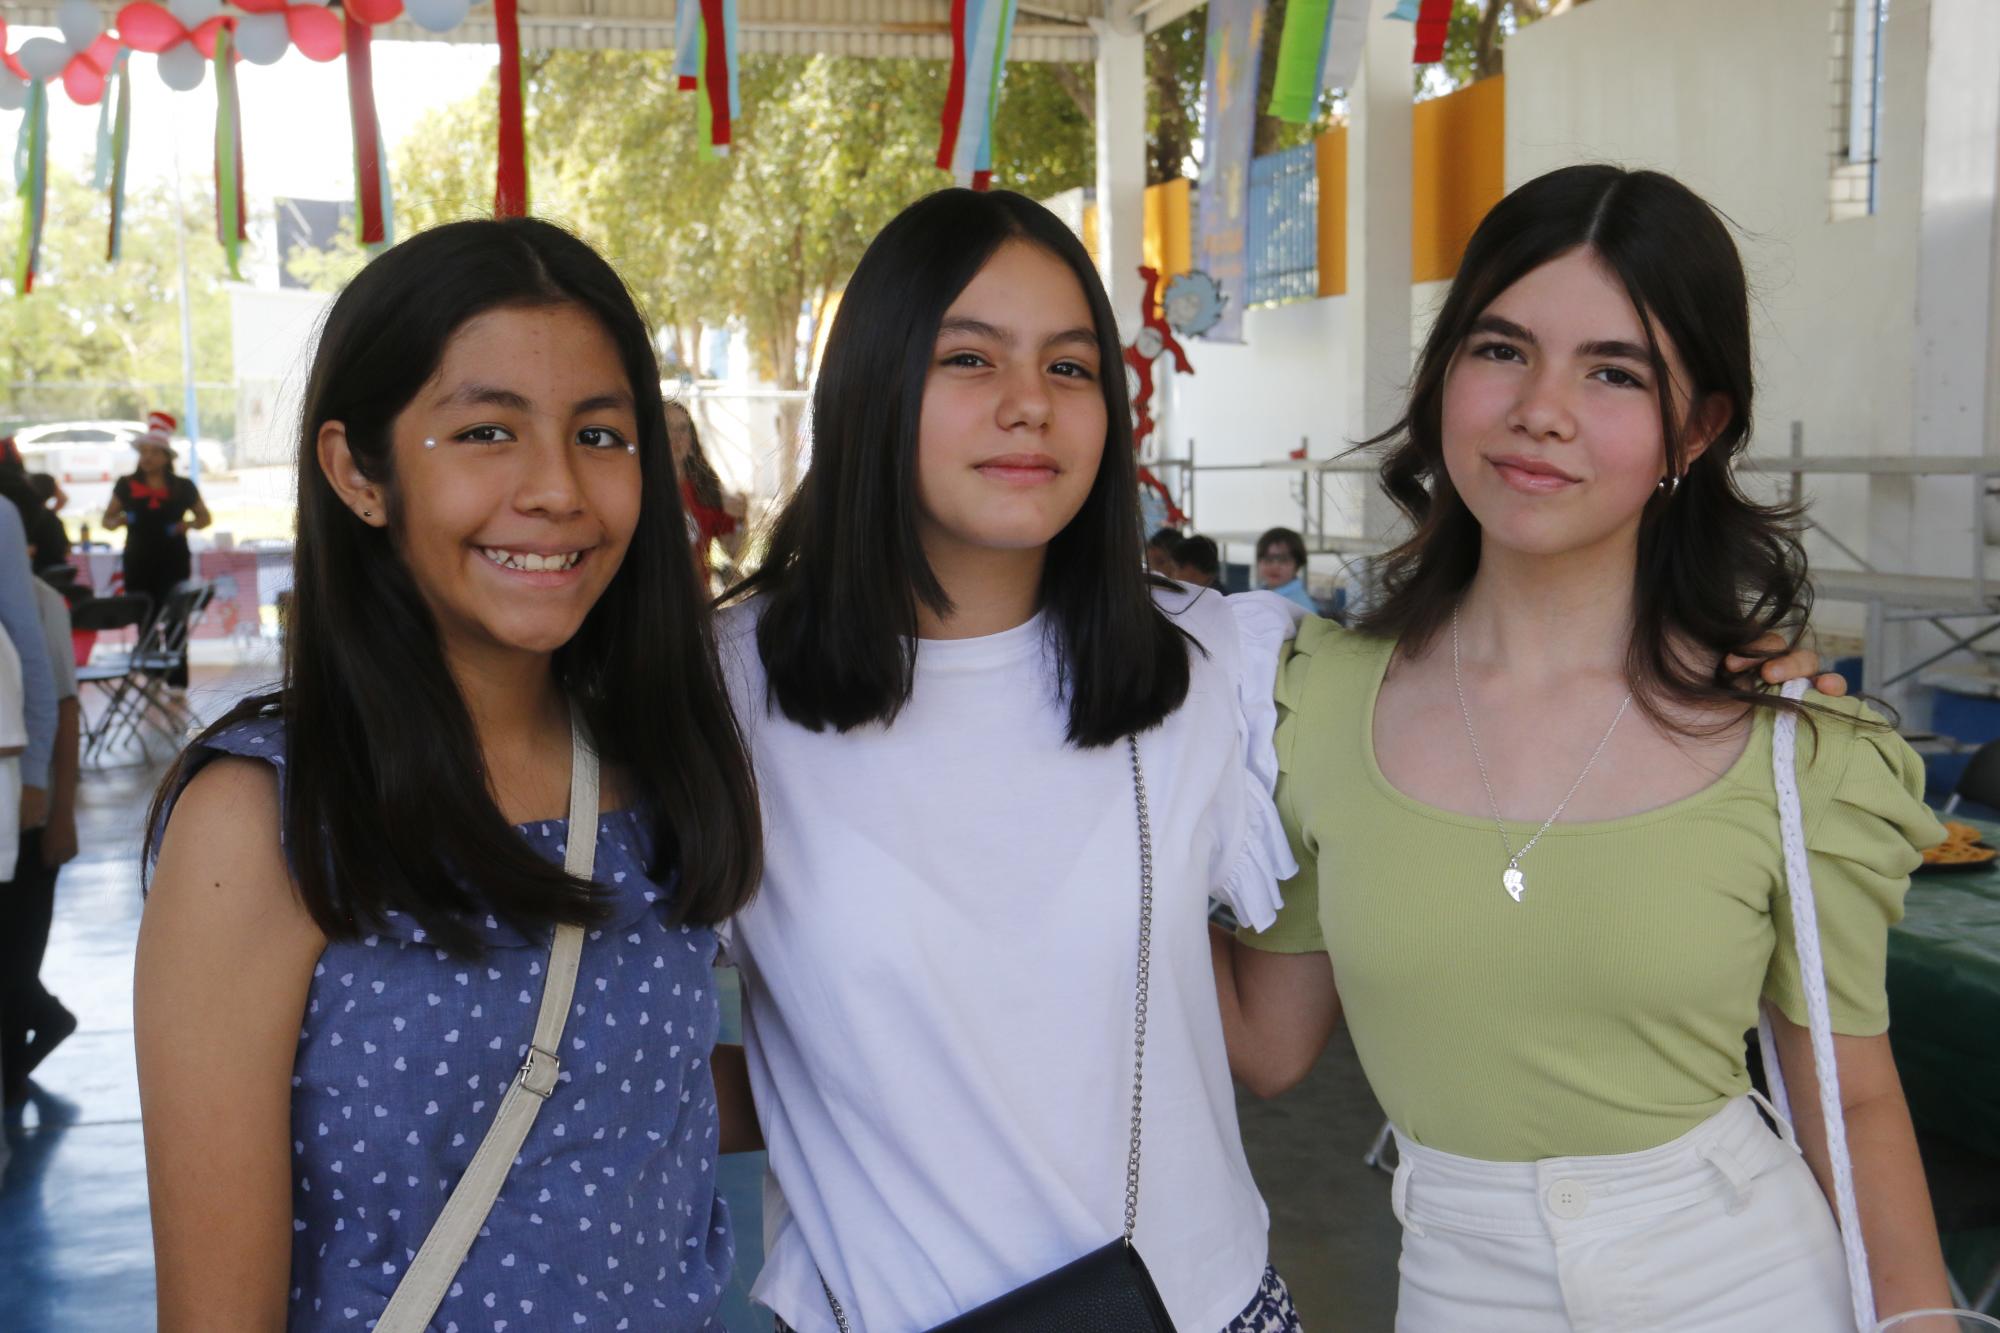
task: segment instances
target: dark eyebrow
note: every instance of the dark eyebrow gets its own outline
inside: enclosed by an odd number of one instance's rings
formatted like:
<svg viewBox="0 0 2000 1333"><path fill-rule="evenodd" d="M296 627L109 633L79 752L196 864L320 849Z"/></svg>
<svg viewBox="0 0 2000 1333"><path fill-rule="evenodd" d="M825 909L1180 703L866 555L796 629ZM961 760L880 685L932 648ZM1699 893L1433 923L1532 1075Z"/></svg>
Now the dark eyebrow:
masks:
<svg viewBox="0 0 2000 1333"><path fill-rule="evenodd" d="M939 336L943 338L953 334L965 334L985 338L1010 347L1018 341L1012 332L973 317L948 318L940 325ZM1094 349L1098 343L1097 333L1091 328L1078 326L1055 333L1044 339L1042 345L1044 349L1057 345L1086 344Z"/></svg>
<svg viewBox="0 0 2000 1333"><path fill-rule="evenodd" d="M1483 314L1476 319L1469 330L1470 334L1490 333L1514 339L1530 345L1539 345L1538 340L1531 331L1508 320L1492 314Z"/></svg>
<svg viewBox="0 0 2000 1333"><path fill-rule="evenodd" d="M572 409L572 415L581 415L597 411L612 410L633 410L634 406L633 398L629 391L617 390L599 393L585 398L577 402Z"/></svg>
<svg viewBox="0 0 2000 1333"><path fill-rule="evenodd" d="M531 408L527 398L514 391L479 383L470 383L461 386L449 394L437 400L435 406L440 407L459 405L490 405L525 412Z"/></svg>
<svg viewBox="0 0 2000 1333"><path fill-rule="evenodd" d="M1577 350L1585 357L1604 357L1629 360L1648 365L1652 365L1652 354L1644 347L1624 340L1603 340L1582 343Z"/></svg>
<svg viewBox="0 0 2000 1333"><path fill-rule="evenodd" d="M1629 341L1612 339L1588 341L1579 345L1577 351L1582 357L1606 357L1629 360L1648 365L1652 364L1652 353L1643 346ZM1531 331L1499 316L1486 314L1475 320L1469 331L1474 334L1489 333L1513 339L1532 346L1539 346L1539 341Z"/></svg>

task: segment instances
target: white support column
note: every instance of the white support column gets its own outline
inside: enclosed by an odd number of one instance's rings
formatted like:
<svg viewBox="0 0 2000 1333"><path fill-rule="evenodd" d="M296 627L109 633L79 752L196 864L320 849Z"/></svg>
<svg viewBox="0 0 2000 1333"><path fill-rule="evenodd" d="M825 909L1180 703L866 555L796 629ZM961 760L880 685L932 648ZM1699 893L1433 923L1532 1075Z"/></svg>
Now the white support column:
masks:
<svg viewBox="0 0 2000 1333"><path fill-rule="evenodd" d="M1400 416L1412 364L1411 288L1412 284L1412 26L1382 17L1380 4L1371 4L1360 76L1349 91L1347 231L1347 439L1358 440L1378 434ZM1362 512L1364 532L1371 537L1387 535L1398 520L1393 506L1372 482L1364 490Z"/></svg>
<svg viewBox="0 0 2000 1333"><path fill-rule="evenodd" d="M1145 43L1142 24L1129 16L1126 0L1108 0L1106 18L1092 21L1097 39L1095 104L1097 237L1099 266L1126 342L1137 332L1144 287L1137 271L1143 261L1144 197L1146 178L1146 110Z"/></svg>

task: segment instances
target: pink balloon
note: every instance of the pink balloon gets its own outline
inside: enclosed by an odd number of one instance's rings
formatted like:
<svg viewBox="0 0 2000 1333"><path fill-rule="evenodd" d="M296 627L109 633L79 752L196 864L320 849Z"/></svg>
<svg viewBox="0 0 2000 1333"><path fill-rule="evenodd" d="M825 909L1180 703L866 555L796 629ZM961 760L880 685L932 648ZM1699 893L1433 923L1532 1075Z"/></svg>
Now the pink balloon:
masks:
<svg viewBox="0 0 2000 1333"><path fill-rule="evenodd" d="M139 0L120 9L116 19L117 32L124 45L134 50L158 54L188 39L190 35L177 19L161 5L145 0Z"/></svg>
<svg viewBox="0 0 2000 1333"><path fill-rule="evenodd" d="M100 72L108 75L114 65L119 48L118 41L108 33L99 35L80 57L89 60Z"/></svg>
<svg viewBox="0 0 2000 1333"><path fill-rule="evenodd" d="M232 0L234 7L249 13L275 13L284 11L287 7L287 0Z"/></svg>
<svg viewBox="0 0 2000 1333"><path fill-rule="evenodd" d="M338 58L344 49L344 29L341 19L324 7L308 4L297 4L286 10L286 21L294 46L311 60L325 62Z"/></svg>
<svg viewBox="0 0 2000 1333"><path fill-rule="evenodd" d="M96 65L85 54L74 57L63 70L62 79L65 90L73 102L87 106L97 104L102 97L106 86L105 72Z"/></svg>

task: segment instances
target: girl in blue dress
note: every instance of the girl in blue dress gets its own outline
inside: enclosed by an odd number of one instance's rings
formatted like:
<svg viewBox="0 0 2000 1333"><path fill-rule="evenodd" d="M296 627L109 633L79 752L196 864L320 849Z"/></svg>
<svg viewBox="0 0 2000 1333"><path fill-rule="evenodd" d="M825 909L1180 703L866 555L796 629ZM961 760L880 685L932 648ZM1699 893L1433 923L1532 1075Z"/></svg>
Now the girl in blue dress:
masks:
<svg viewBox="0 0 2000 1333"><path fill-rule="evenodd" d="M163 786L153 818L157 849L139 947L135 1011L163 1329L710 1329L733 1259L730 1219L715 1184L715 1160L753 1120L715 1090L714 924L743 904L757 881L760 847L753 778L728 707L686 542L650 339L622 282L585 244L546 223L515 220L458 223L416 236L374 261L335 301L320 341L301 424L296 572L281 687L238 707L195 741ZM435 1295L406 1325L383 1318L503 1104L538 1101L519 1150L500 1154L498 1191ZM571 1003L550 1006L561 1033L546 1050L537 1025L560 924L583 928ZM573 854L569 812L588 812L592 749L603 763L593 859Z"/></svg>

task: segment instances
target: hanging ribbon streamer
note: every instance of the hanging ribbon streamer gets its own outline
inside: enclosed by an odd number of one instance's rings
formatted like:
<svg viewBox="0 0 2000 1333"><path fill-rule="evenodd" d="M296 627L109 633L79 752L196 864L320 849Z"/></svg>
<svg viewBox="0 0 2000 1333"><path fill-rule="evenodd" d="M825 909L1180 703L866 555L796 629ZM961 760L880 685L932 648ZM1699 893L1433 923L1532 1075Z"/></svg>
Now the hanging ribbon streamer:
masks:
<svg viewBox="0 0 2000 1333"><path fill-rule="evenodd" d="M121 52L113 73L116 83L116 107L107 133L101 119L99 155L95 177L96 188L108 190L109 220L106 255L107 262L115 262L122 258L123 223L130 135L131 101L131 75L127 53ZM114 98L107 92L104 105L109 108Z"/></svg>
<svg viewBox="0 0 2000 1333"><path fill-rule="evenodd" d="M345 16L347 74L356 174L358 237L363 245L379 245L387 240L384 212L386 194L382 147L372 85L371 28L351 15Z"/></svg>
<svg viewBox="0 0 2000 1333"><path fill-rule="evenodd" d="M17 296L25 296L32 291L37 269L46 209L48 102L47 82L41 79L31 79L29 83L26 106L15 158L17 193L22 202L22 229L17 244L13 276Z"/></svg>
<svg viewBox="0 0 2000 1333"><path fill-rule="evenodd" d="M234 280L242 281L240 265L242 243L247 239L247 210L245 201L240 101L235 72L233 32L226 27L217 34L213 57L217 91L217 108L214 144L218 235L226 255L228 275Z"/></svg>
<svg viewBox="0 0 2000 1333"><path fill-rule="evenodd" d="M691 0L678 0L675 72L679 89L696 91L701 100L697 113L699 138L698 155L705 160L729 154L735 121L741 114L740 97L737 0L699 0L699 10Z"/></svg>
<svg viewBox="0 0 2000 1333"><path fill-rule="evenodd" d="M981 190L988 188L991 176L993 116L998 104L1015 11L1014 0L953 0L952 20L953 56L942 121L943 131L937 161L939 167L951 172L957 183Z"/></svg>
<svg viewBox="0 0 2000 1333"><path fill-rule="evenodd" d="M701 9L695 0L677 0L674 73L679 91L695 91L699 88L702 63L701 35L703 26Z"/></svg>
<svg viewBox="0 0 2000 1333"><path fill-rule="evenodd" d="M1418 64L1434 63L1442 60L1446 43L1453 0L1421 0L1421 6L1416 19L1416 35L1413 63Z"/></svg>
<svg viewBox="0 0 2000 1333"><path fill-rule="evenodd" d="M522 65L516 0L494 0L494 24L500 49L499 80L499 101L495 214L499 217L525 217L528 209L528 186L525 145Z"/></svg>
<svg viewBox="0 0 2000 1333"><path fill-rule="evenodd" d="M1287 7L1268 114L1290 122L1304 124L1315 120L1323 94L1349 89L1357 75L1366 31L1365 0L1291 0Z"/></svg>

